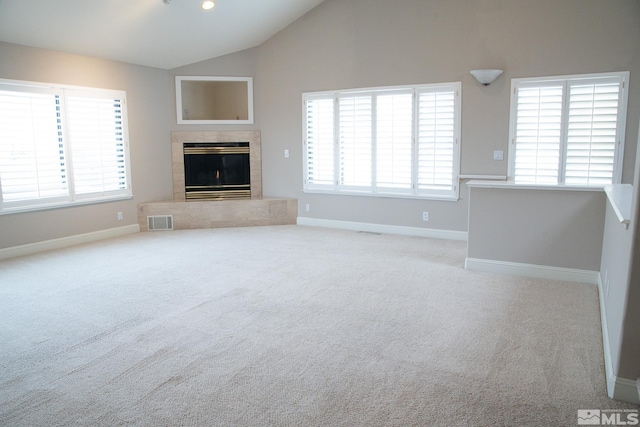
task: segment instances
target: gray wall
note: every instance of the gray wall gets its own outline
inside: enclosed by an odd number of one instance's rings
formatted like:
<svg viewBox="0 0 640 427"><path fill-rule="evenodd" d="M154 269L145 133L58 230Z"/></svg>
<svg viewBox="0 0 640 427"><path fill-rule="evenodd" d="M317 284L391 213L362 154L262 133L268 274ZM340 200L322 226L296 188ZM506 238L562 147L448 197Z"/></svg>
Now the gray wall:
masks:
<svg viewBox="0 0 640 427"><path fill-rule="evenodd" d="M176 68L169 71L171 78L171 104L169 107L172 112L170 125L172 130L177 131L218 130L260 130L260 111L255 107L256 99L259 95L260 83L256 77L257 59L257 49L253 48L205 61ZM254 77L253 84L254 88L254 125L178 125L176 119L177 115L176 111L175 92L175 76L216 76L239 77Z"/></svg>
<svg viewBox="0 0 640 427"><path fill-rule="evenodd" d="M610 348L610 358L615 375L632 380L640 377L640 309L640 240L640 227L638 223L640 216L640 174L636 173L634 181L634 189L631 204L632 208L630 222L630 226L626 228L621 225L610 204L607 205L600 273L603 282L605 311ZM636 160L636 167L640 169L640 150Z"/></svg>
<svg viewBox="0 0 640 427"><path fill-rule="evenodd" d="M604 191L524 190L505 188L479 188L473 187L471 193L468 233L468 257L471 258L585 270L594 272L600 270L601 255L606 199Z"/></svg>
<svg viewBox="0 0 640 427"><path fill-rule="evenodd" d="M123 90L127 92L133 198L129 200L25 213L0 215L0 248L4 248L130 225L137 223L136 203L170 199L172 195L169 123L171 108L171 75L163 70L15 45L0 42L0 78ZM123 221L117 221L117 212L123 212Z"/></svg>
<svg viewBox="0 0 640 427"><path fill-rule="evenodd" d="M631 253L631 270L629 280L626 287L627 296L621 332L620 344L619 367L618 375L624 378L633 379L640 378L640 289L640 227L638 223L640 216L639 201L640 203L640 180L636 180L634 200L634 212L633 216L634 242L633 249ZM613 310L616 309L614 305Z"/></svg>
<svg viewBox="0 0 640 427"><path fill-rule="evenodd" d="M640 3L636 0L477 0L327 0L258 48L258 75L260 86L257 108L260 114L263 148L265 196L299 197L299 215L315 218L367 222L465 231L467 227L468 192L463 186L458 202L388 199L302 193L302 154L301 93L310 91L405 84L462 81L462 124L461 173L506 175L507 161L492 161L493 150L507 150L510 78L630 70L632 75L625 158L634 160L640 110ZM506 72L488 87L480 86L468 72L476 68L502 68ZM633 175L633 162L624 162L624 181L630 182ZM430 222L421 222L423 210L430 211ZM291 158L283 158L284 149L290 150ZM309 204L312 211L305 213L304 205Z"/></svg>
<svg viewBox="0 0 640 427"><path fill-rule="evenodd" d="M640 112L640 25L640 3L636 0L509 0L401 0L393 2L378 0L328 0L257 48L168 71L0 43L0 77L121 89L128 91L134 197L132 201L0 216L1 248L135 223L135 203L171 199L171 180L169 130L229 129L224 126L176 125L173 75L254 76L255 125L234 126L238 129L259 129L262 133L264 196L299 198L299 214L314 218L467 231L468 192L464 184L457 202L308 194L302 194L302 155L301 94L308 91L404 84L462 81L462 174L506 174L506 161L492 161L493 149L507 150L509 90L511 78L520 77L627 70L631 71L631 88L625 152L624 181L631 183L635 150ZM506 73L490 86L480 86L467 71L485 67L502 67ZM116 211L124 211L125 221L116 222ZM430 222L422 222L422 211L430 211ZM286 159L282 154L287 148L292 156ZM311 206L309 214L304 211L305 203Z"/></svg>
<svg viewBox="0 0 640 427"><path fill-rule="evenodd" d="M633 228L625 229L620 223L610 204L607 204L606 218L602 254L601 275L603 283L603 289L607 322L607 333L609 338L611 362L615 374L619 375L620 367L620 347L622 340L622 330L626 309L620 309L627 306L627 286L629 282L633 239Z"/></svg>

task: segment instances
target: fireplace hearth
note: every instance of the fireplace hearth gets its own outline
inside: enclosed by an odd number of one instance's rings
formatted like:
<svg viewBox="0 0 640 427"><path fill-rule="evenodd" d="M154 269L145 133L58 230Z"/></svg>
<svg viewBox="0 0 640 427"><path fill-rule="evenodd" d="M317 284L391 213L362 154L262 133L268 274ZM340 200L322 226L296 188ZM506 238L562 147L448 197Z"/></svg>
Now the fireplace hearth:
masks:
<svg viewBox="0 0 640 427"><path fill-rule="evenodd" d="M186 200L227 200L250 199L251 195L249 142L227 142L201 143L187 142L183 144L184 156L185 196Z"/></svg>
<svg viewBox="0 0 640 427"><path fill-rule="evenodd" d="M173 183L173 199L169 201L143 203L138 205L138 219L140 230L148 231L149 216L173 216L173 230L250 226L296 224L297 216L297 199L267 198L263 199L262 194L261 165L261 140L259 131L171 131L171 156ZM240 141L249 141L250 200L216 200L198 199L186 201L184 150L185 143L234 143Z"/></svg>

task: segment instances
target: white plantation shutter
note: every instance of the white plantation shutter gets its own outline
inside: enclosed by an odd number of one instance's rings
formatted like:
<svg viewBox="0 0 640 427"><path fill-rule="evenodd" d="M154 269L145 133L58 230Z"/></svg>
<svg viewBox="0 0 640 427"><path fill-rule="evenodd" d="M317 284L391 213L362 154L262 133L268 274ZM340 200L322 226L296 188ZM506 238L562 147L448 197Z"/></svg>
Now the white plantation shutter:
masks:
<svg viewBox="0 0 640 427"><path fill-rule="evenodd" d="M613 182L617 139L617 126L621 83L619 78L610 78L587 82L569 82L569 101L565 184L609 184Z"/></svg>
<svg viewBox="0 0 640 427"><path fill-rule="evenodd" d="M376 131L376 184L379 191L384 191L385 188L402 189L411 189L412 183L413 98L413 93L400 93L398 94L386 94L377 96Z"/></svg>
<svg viewBox="0 0 640 427"><path fill-rule="evenodd" d="M305 103L306 109L305 113L306 135L305 141L306 145L305 168L305 187L310 188L320 188L333 187L335 182L335 158L334 160L335 146L334 105L333 97L321 99L308 99Z"/></svg>
<svg viewBox="0 0 640 427"><path fill-rule="evenodd" d="M95 200L130 197L125 92L69 87L60 87L35 83L4 80L0 82L0 195L0 211L16 211L47 208L80 202L85 203Z"/></svg>
<svg viewBox="0 0 640 427"><path fill-rule="evenodd" d="M511 138L513 149L510 170L515 182L540 184L597 185L611 184L620 180L620 159L626 113L626 91L623 85L629 73L613 73L605 75L578 76L566 78L551 78L539 80L517 79L513 84Z"/></svg>
<svg viewBox="0 0 640 427"><path fill-rule="evenodd" d="M0 90L0 181L3 205L10 205L15 202L27 205L31 200L48 199L49 202L67 198L69 194L60 113L60 94L52 90L44 91L18 90L14 87L10 87L11 90Z"/></svg>
<svg viewBox="0 0 640 427"><path fill-rule="evenodd" d="M441 192L447 194L455 190L457 176L453 173L456 168L458 129L456 117L458 116L457 92L455 86L449 89L425 90L418 92L418 163L417 167L419 192Z"/></svg>
<svg viewBox="0 0 640 427"><path fill-rule="evenodd" d="M339 97L339 140L340 168L339 185L345 188L358 189L370 189L372 178L372 99L371 95L361 96Z"/></svg>
<svg viewBox="0 0 640 427"><path fill-rule="evenodd" d="M125 142L123 132L123 110L122 100L111 97L103 98L71 95L66 97L68 116L69 137L72 148L72 161L74 177L75 191L77 195L91 195L102 194L127 190L127 174L125 160Z"/></svg>
<svg viewBox="0 0 640 427"><path fill-rule="evenodd" d="M522 87L518 89L516 110L515 159L515 182L521 182L543 184L554 184L558 183L562 127L563 91L562 85L553 84L546 86Z"/></svg>
<svg viewBox="0 0 640 427"><path fill-rule="evenodd" d="M451 83L408 87L376 88L336 92L304 93L304 139L305 143L304 174L304 190L337 193L378 194L386 196L456 199L459 157L460 107L459 97L460 83Z"/></svg>

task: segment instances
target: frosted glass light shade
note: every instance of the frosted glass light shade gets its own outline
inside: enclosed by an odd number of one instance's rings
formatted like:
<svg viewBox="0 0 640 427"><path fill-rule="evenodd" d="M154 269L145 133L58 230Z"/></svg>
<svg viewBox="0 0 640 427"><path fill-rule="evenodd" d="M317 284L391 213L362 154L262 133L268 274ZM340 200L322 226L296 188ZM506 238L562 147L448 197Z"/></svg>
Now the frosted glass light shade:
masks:
<svg viewBox="0 0 640 427"><path fill-rule="evenodd" d="M471 70L470 73L476 78L478 82L484 85L488 85L496 80L498 76L500 76L503 72L503 70L497 69L479 69L477 70Z"/></svg>

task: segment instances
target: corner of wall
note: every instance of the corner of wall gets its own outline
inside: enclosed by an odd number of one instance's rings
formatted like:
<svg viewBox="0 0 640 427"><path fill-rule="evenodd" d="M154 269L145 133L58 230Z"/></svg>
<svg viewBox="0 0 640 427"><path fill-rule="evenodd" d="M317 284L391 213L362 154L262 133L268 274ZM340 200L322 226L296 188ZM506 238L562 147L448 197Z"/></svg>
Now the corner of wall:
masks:
<svg viewBox="0 0 640 427"><path fill-rule="evenodd" d="M604 300L603 283L602 278L599 274L598 279L598 290L600 305L601 323L603 342L607 394L610 398L635 404L640 404L640 378L636 381L616 376L614 372L611 357L611 351L607 323L606 308Z"/></svg>

